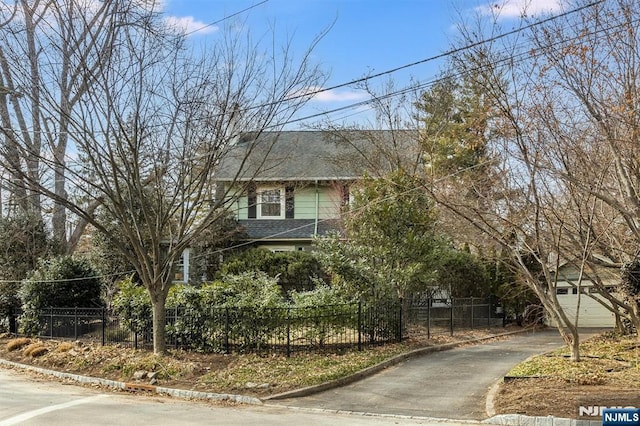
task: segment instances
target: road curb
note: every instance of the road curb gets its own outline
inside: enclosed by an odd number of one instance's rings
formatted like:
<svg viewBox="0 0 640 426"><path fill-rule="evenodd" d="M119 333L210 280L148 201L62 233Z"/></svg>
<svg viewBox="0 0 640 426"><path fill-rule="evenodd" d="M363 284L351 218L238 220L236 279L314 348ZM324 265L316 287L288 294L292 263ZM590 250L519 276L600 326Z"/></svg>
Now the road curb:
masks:
<svg viewBox="0 0 640 426"><path fill-rule="evenodd" d="M256 405L263 405L262 401L258 398L242 395L213 393L169 388L139 383L128 383L62 372L32 366L18 363L11 361L0 359L0 366L6 366L25 370L56 377L62 379L72 380L82 384L94 384L135 393L141 393L162 394L183 399L196 399L218 401L229 401L243 404Z"/></svg>
<svg viewBox="0 0 640 426"><path fill-rule="evenodd" d="M495 406L495 396L499 389L500 385L503 381L503 379L500 379L494 383L487 394L485 402L485 411L488 417L492 417L496 415Z"/></svg>
<svg viewBox="0 0 640 426"><path fill-rule="evenodd" d="M486 400L485 408L488 418L481 423L490 424L514 426L601 426L601 420L585 420L565 418L561 418L550 416L528 416L520 414L503 414L497 415L495 409L495 397L500 386L504 381L504 377L495 382L488 392ZM539 355L539 353L526 358L525 362Z"/></svg>
<svg viewBox="0 0 640 426"><path fill-rule="evenodd" d="M550 416L545 417L539 416L528 416L517 414L502 414L486 419L481 423L486 424L512 426L601 426L601 420L583 420L563 418L558 418Z"/></svg>
<svg viewBox="0 0 640 426"><path fill-rule="evenodd" d="M380 372L385 369L411 358L436 352L452 349L468 343L476 343L500 337L535 331L534 327L522 329L470 340L420 348L397 356L370 367L366 368L348 376L328 382L317 385L306 387L261 398L262 401L276 400L301 397L306 396L352 383Z"/></svg>

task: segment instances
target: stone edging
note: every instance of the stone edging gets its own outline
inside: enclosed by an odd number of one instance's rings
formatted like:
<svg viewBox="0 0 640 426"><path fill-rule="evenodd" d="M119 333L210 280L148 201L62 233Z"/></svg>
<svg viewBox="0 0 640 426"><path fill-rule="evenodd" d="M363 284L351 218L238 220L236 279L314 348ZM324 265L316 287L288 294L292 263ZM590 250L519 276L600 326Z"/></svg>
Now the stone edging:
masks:
<svg viewBox="0 0 640 426"><path fill-rule="evenodd" d="M585 420L562 418L558 418L550 416L545 417L539 416L536 417L517 414L501 414L482 421L483 424L514 426L601 426L601 420Z"/></svg>
<svg viewBox="0 0 640 426"><path fill-rule="evenodd" d="M168 388L152 385L137 383L128 383L62 372L41 368L0 359L0 365L2 365L34 372L41 374L53 376L62 379L72 380L84 384L95 384L132 392L148 392L154 394L162 394L185 399L197 399L219 401L230 401L245 404L262 405L262 401L258 398L241 395L212 393Z"/></svg>
<svg viewBox="0 0 640 426"><path fill-rule="evenodd" d="M352 383L375 374L387 368L413 357L450 349L469 343L475 343L500 337L529 332L534 331L532 327L523 329L470 340L450 343L440 345L421 348L399 355L395 357L359 371L351 375L317 385L306 387L261 398L264 401L301 397L309 395L342 386Z"/></svg>

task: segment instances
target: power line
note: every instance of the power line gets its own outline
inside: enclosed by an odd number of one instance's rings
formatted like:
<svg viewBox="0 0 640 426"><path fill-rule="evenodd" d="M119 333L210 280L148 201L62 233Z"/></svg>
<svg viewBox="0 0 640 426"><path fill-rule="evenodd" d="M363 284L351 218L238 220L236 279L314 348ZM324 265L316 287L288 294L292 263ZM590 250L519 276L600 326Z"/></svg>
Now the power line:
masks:
<svg viewBox="0 0 640 426"><path fill-rule="evenodd" d="M512 34L519 31L523 30L519 29L499 36L494 37L493 39L485 40L482 42L475 43L461 48L449 51L448 54L451 55L464 50L472 48L481 44L489 42L489 40L496 40L504 37L509 34ZM360 81L364 81L369 79L378 77L402 69L427 61L429 59L424 59L426 60L416 62L381 73L367 77L363 79L358 80L354 80L355 82ZM317 115L325 115L329 113L334 112L340 111L358 106L369 104L373 101L370 100L361 102L348 106L344 107L331 111L319 114ZM385 97L389 97L394 96L400 93L406 93L407 90L415 90L415 86L411 86L400 91L385 95ZM562 15L566 15L591 6L605 2L602 0L596 2L595 2L564 14ZM324 89L315 93L319 93L352 84L356 83L350 82ZM515 58L526 58L527 53L522 53L518 56L505 58L501 61L505 61L504 63L511 61ZM523 28L531 27L534 25L538 25L541 23L546 22L552 19L557 19L560 15L548 19L539 23L535 24L531 24L528 26ZM417 86L419 88L427 87L428 84L434 84L433 82L438 80L433 80L427 83L423 83ZM558 41L558 43L565 43L566 39L561 41ZM291 122L302 121L302 119L297 119ZM528 53L529 57L533 57L533 53ZM435 60L443 55L438 55L438 57L434 57ZM492 65L500 64L500 62L497 62ZM595 33L603 31L602 29ZM615 28L614 26L609 28ZM308 94L304 95L308 97ZM277 234L273 235L277 237ZM303 118L308 119L309 117Z"/></svg>
<svg viewBox="0 0 640 426"><path fill-rule="evenodd" d="M415 84L410 85L396 91L383 94L372 99L368 99L329 110L301 117L291 119L279 126L301 122L343 111L359 107L368 105L376 101L406 94L413 91L424 90L448 78L454 78L461 77L471 72L480 71L487 65L502 67L510 65L545 54L539 50L531 49L514 55L506 56L489 64L482 64L473 68ZM628 23L622 23L617 25L601 28L596 31L579 34L572 38L559 40L548 46L551 48L555 48L590 35L596 35L603 32L623 27ZM457 50L462 51L472 47L469 45ZM631 24L636 24L640 22L639 18L631 22ZM355 115L362 112L357 112L349 115ZM524 46L516 46L521 48Z"/></svg>
<svg viewBox="0 0 640 426"><path fill-rule="evenodd" d="M254 4L242 10L232 14L224 17L216 21L207 24L184 34L184 36L188 36L205 29L215 25L226 20L239 15L252 9L264 4L270 0L264 0L259 3Z"/></svg>
<svg viewBox="0 0 640 426"><path fill-rule="evenodd" d="M218 254L264 241L268 241L272 238L294 231L301 230L315 225L315 222L268 235L261 238L246 241L227 247L218 249L206 254L190 257L190 260L202 258L213 255ZM371 205L386 202L415 191L424 189L423 185L417 185L399 193L390 195L381 199L370 202L368 205L349 210L349 214L363 210ZM123 272L82 278L55 280L37 280L37 282L57 283L60 282L77 281L87 279L91 279L113 277L128 275L137 272L134 270ZM435 180L434 183L438 183L456 176L462 173L473 170L491 163L492 162L488 160L483 162L470 166L464 168L448 174ZM339 213L339 217L323 219L319 219L317 223L324 223L341 219L346 213ZM0 283L21 283L23 280L0 280Z"/></svg>
<svg viewBox="0 0 640 426"><path fill-rule="evenodd" d="M419 65L454 55L458 53L496 41L552 21L573 14L602 3L607 0L598 0L593 2L560 14L552 16L547 18L490 38L481 40L458 48L451 49L440 54L403 65L384 71L325 88L308 92L288 99L293 99L301 97L310 96L345 87L355 85L361 83Z"/></svg>
<svg viewBox="0 0 640 426"><path fill-rule="evenodd" d="M473 48L488 44L524 31L573 14L603 3L607 0L598 0L565 12L532 23L501 34L453 49L451 49L440 54L393 68L388 70L328 87L289 96L284 100L280 100L269 102L259 104L240 109L240 113L282 104L283 102L293 100L305 98L311 98L316 95L341 88L351 86L413 67L457 54ZM290 120L268 127L272 128L306 120L331 113L341 111L359 106L366 105L369 101L363 101L344 106L327 112L315 114L307 117ZM234 14L210 24L211 25L238 14L269 1L270 0L263 0L263 2L254 5ZM198 120L210 120L212 117L203 117ZM69 134L76 133L79 135L85 134L80 132L66 132ZM218 117L224 115L221 113L212 115ZM164 124L155 124L154 127L159 127ZM33 128L27 130L33 132Z"/></svg>

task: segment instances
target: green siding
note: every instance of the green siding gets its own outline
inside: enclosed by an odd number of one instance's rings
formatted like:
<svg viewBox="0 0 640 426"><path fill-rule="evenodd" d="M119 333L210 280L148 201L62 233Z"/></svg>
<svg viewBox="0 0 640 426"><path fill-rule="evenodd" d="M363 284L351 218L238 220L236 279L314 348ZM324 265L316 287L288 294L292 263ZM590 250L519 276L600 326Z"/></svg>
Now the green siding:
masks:
<svg viewBox="0 0 640 426"><path fill-rule="evenodd" d="M316 219L316 190L315 185L303 188L296 188L295 193L295 198L294 211L296 219ZM338 218L340 213L340 195L333 187L326 186L318 186L318 219L323 219Z"/></svg>
<svg viewBox="0 0 640 426"><path fill-rule="evenodd" d="M318 195L318 219L331 219L340 217L340 212L341 196L338 190L334 187L330 185L320 185L317 187ZM316 219L316 188L314 184L304 187L296 187L294 191L294 209L295 219ZM232 208L236 218L239 220L244 220L248 219L248 197L245 193L238 200L234 202Z"/></svg>
<svg viewBox="0 0 640 426"><path fill-rule="evenodd" d="M248 198L246 195L242 195L234 204L234 207L236 211L235 213L238 220L243 220L248 219Z"/></svg>
<svg viewBox="0 0 640 426"><path fill-rule="evenodd" d="M232 203L229 207L231 211L234 215L236 219L240 220L244 220L248 218L248 209L247 211L248 198L245 193ZM237 190L232 190L229 192L230 198L234 198L236 193L237 195Z"/></svg>
<svg viewBox="0 0 640 426"><path fill-rule="evenodd" d="M327 187L325 191L320 191L319 204L319 219L332 219L340 217L341 205L341 196L338 190L332 187Z"/></svg>

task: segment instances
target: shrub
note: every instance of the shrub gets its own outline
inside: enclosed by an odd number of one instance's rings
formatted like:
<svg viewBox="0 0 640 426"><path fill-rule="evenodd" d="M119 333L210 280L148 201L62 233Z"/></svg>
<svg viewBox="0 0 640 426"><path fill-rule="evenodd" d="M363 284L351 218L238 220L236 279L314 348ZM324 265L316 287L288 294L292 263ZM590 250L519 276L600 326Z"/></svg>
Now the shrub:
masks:
<svg viewBox="0 0 640 426"><path fill-rule="evenodd" d="M320 283L314 290L305 292L294 292L289 294L296 312L305 320L299 324L295 319L291 322L294 328L298 326L298 334L311 345L323 346L334 334L340 335L348 328L357 328L357 313L351 300L337 289ZM309 328L309 324L314 325Z"/></svg>
<svg viewBox="0 0 640 426"><path fill-rule="evenodd" d="M208 285L203 288L204 304L226 307L249 307L258 308L281 307L284 301L278 283L278 279L270 276L263 272L250 271L234 275L226 275L219 281L214 282Z"/></svg>
<svg viewBox="0 0 640 426"><path fill-rule="evenodd" d="M292 301L294 307L311 307L335 305L353 302L353 300L338 289L321 283L314 290L303 292L292 292L288 295Z"/></svg>
<svg viewBox="0 0 640 426"><path fill-rule="evenodd" d="M0 317L0 328L2 328L5 318L10 318L20 308L20 300L19 296L20 282L27 277L28 272L36 268L39 258L46 257L55 250L54 245L43 221L38 215L32 214L19 213L14 216L0 217L0 263L2 267L0 271ZM13 328L6 322L3 327ZM11 333L16 331L12 328Z"/></svg>
<svg viewBox="0 0 640 426"><path fill-rule="evenodd" d="M242 252L223 263L220 272L220 277L227 275L238 275L250 272L262 272L273 278L279 277L279 284L285 294L293 290L302 291L313 289L317 280L323 280L326 276L320 263L312 253L302 251L288 252L272 252L266 249L256 248Z"/></svg>
<svg viewBox="0 0 640 426"><path fill-rule="evenodd" d="M29 277L22 283L19 294L21 299L24 312L20 319L21 331L27 334L37 334L40 330L39 316L46 307L80 307L101 306L101 283L95 271L87 260L83 258L68 256L62 256L40 262L39 267L31 273Z"/></svg>
<svg viewBox="0 0 640 426"><path fill-rule="evenodd" d="M187 285L178 285L171 288L167 301L167 307L180 307L180 314L167 329L169 337L175 340L178 344L185 343L200 350L221 350L221 337L225 331L225 323L229 328L229 332L240 337L242 345L259 345L265 340L267 331L271 329L269 321L274 320L284 303L276 278L272 278L261 272L246 272L238 275L228 275L217 281L205 284L200 289Z"/></svg>
<svg viewBox="0 0 640 426"><path fill-rule="evenodd" d="M62 342L56 346L56 352L63 352L61 353L67 352L73 349L74 347L74 345L72 343L68 342Z"/></svg>
<svg viewBox="0 0 640 426"><path fill-rule="evenodd" d="M101 283L95 271L86 259L78 257L64 256L40 262L39 267L31 273L29 277L23 281L20 291L20 297L23 304L38 311L46 307L80 307L101 306Z"/></svg>
<svg viewBox="0 0 640 426"><path fill-rule="evenodd" d="M44 355L47 351L47 349L42 343L38 342L31 344L24 349L23 354L26 356L30 356L34 358L37 357Z"/></svg>
<svg viewBox="0 0 640 426"><path fill-rule="evenodd" d="M25 346L31 343L31 340L27 338L17 338L10 340L7 344L7 349L9 352L20 349Z"/></svg>
<svg viewBox="0 0 640 426"><path fill-rule="evenodd" d="M118 291L113 300L113 307L116 313L122 322L122 325L127 329L137 333L142 334L152 329L152 324L153 318L151 302L147 290L142 286L136 283L130 277L118 283Z"/></svg>
<svg viewBox="0 0 640 426"><path fill-rule="evenodd" d="M491 292L489 276L482 262L475 256L465 251L450 249L441 251L438 267L437 280L440 288L444 291L450 290L451 296L456 298L475 297L487 297Z"/></svg>

